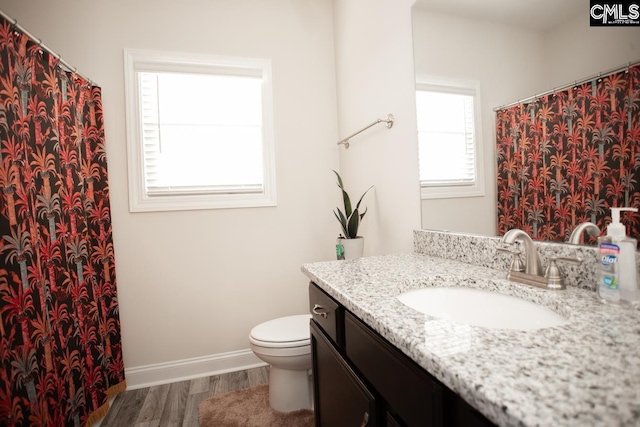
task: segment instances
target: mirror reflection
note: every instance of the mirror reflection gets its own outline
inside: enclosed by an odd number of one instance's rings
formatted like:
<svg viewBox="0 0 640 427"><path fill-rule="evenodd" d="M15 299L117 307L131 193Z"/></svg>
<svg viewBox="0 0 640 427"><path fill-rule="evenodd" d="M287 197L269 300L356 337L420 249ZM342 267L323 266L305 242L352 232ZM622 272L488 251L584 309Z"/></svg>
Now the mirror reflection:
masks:
<svg viewBox="0 0 640 427"><path fill-rule="evenodd" d="M422 194L422 227L486 235L502 234L515 223L508 216L514 211L512 206L499 211L499 184L504 194L509 185L523 185L517 182L501 182L500 174L505 155L496 136L502 129L495 108L547 92L555 93L554 89L640 59L637 43L640 38L640 27L589 27L588 4L581 0L559 2L534 0L515 2L508 0L495 0L483 3L475 9L464 0L418 0L413 10L413 31L417 89L425 82L449 86L450 91L459 93L463 85L478 87L475 97L480 109L477 115L475 148L478 154L476 164L479 189L469 194L459 193L464 186L450 183L441 187L436 195ZM583 222L599 222L598 216L606 217L606 223L610 222L610 214L598 197L583 196L582 204L588 199L592 210L581 214L566 212L567 220L561 225L552 216L557 199L566 197L580 182L558 179L556 165L550 165L550 153L545 154L540 164L529 157L529 148L522 162L529 167L523 181L528 182L535 177L547 190L537 201L541 221L534 231L535 221L530 222L529 234L540 240L567 241L576 225ZM615 167L617 153L612 144L618 134L608 136L601 152L594 154L595 158L603 158L603 167ZM634 162L635 148L624 148L624 157L632 157L625 173L640 183L639 171ZM575 118L563 107L574 94L566 94L556 116L564 115L559 126L568 126ZM519 143L529 147L535 142L530 135L521 134ZM597 113L595 109L586 115L592 129L598 120ZM542 151L546 150L551 137L546 134L537 142ZM640 200L626 197L627 206L637 206ZM585 46L589 46L597 55L585 55ZM555 153L554 161L564 163L561 153ZM613 107L614 117L620 116L621 107ZM639 222L637 215L628 217L630 221ZM603 189L612 182L598 182ZM522 170L511 178L522 178ZM626 202L620 199L615 206L622 206ZM602 133L613 132L601 127ZM581 241L590 235L582 233ZM570 143L578 143L572 135ZM566 138L562 146L568 148ZM566 135L568 130L558 129ZM506 174L502 180L510 180ZM461 146L466 142L461 138Z"/></svg>

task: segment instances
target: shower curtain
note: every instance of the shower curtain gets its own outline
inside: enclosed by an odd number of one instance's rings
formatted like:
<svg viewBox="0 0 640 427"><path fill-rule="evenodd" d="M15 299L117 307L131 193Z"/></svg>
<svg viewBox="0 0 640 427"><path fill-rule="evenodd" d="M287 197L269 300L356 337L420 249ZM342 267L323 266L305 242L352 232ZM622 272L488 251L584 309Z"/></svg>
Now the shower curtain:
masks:
<svg viewBox="0 0 640 427"><path fill-rule="evenodd" d="M33 40L13 27L9 21L0 18L0 426L88 426L106 413L109 398L125 388L116 286L100 87L92 86L80 76L61 70L57 56L45 51Z"/></svg>
<svg viewBox="0 0 640 427"><path fill-rule="evenodd" d="M497 149L498 234L502 235L510 228L520 228L528 232L534 239L565 242L577 224L587 221L593 222L603 231L611 220L610 207L640 207L640 64L632 64L622 71L581 83L567 89L498 111L496 117ZM640 214L626 214L623 219L629 236L640 237Z"/></svg>

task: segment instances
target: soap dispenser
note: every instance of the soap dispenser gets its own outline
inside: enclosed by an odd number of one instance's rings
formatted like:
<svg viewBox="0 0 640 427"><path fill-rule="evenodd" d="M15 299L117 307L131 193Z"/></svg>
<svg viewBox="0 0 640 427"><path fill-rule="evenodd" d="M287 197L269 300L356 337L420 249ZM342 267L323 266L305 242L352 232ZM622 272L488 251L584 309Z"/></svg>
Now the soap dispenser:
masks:
<svg viewBox="0 0 640 427"><path fill-rule="evenodd" d="M625 226L620 222L620 211L627 211L637 212L638 208L611 208L612 221L607 227L607 235L599 238L598 243L599 262L598 269L598 295L604 302L636 305L640 304L640 292L638 288L638 274L636 264L636 253L637 243L636 239L626 236Z"/></svg>

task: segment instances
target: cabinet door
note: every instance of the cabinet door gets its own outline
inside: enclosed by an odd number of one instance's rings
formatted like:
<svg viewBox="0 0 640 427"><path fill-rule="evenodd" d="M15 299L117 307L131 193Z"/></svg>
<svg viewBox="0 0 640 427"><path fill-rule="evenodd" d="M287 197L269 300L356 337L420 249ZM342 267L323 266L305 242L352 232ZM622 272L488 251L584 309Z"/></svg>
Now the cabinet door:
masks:
<svg viewBox="0 0 640 427"><path fill-rule="evenodd" d="M335 349L327 337L318 327L315 321L311 321L311 338L313 362L314 388L314 405L316 420L316 427L372 427L376 425L376 410L374 397L357 377Z"/></svg>
<svg viewBox="0 0 640 427"><path fill-rule="evenodd" d="M396 420L394 416L387 412L386 415L386 426L389 427L402 427L399 421Z"/></svg>
<svg viewBox="0 0 640 427"><path fill-rule="evenodd" d="M491 422L471 406L459 396L448 390L444 400L444 409L445 425L455 427L491 427L495 425Z"/></svg>
<svg viewBox="0 0 640 427"><path fill-rule="evenodd" d="M443 425L442 412L443 385L429 374L354 316L348 311L345 315L345 339L346 357L387 404L389 412L393 414L397 420L410 427L439 427Z"/></svg>

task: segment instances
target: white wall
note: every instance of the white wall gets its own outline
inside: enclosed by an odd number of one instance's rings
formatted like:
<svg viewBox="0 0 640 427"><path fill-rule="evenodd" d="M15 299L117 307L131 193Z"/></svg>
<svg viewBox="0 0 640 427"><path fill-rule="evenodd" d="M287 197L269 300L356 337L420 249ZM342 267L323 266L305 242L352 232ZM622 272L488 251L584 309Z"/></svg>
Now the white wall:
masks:
<svg viewBox="0 0 640 427"><path fill-rule="evenodd" d="M629 62L640 61L640 27L590 27L588 19L577 17L569 22L545 34L545 81L547 85L541 91L551 90L555 86L570 84L574 81L590 77L599 73L625 65Z"/></svg>
<svg viewBox="0 0 640 427"><path fill-rule="evenodd" d="M337 224L331 210L339 198L331 169L338 169L335 73L331 0L190 0L186 2L160 0L67 2L62 0L0 0L0 8L102 87L118 286L125 367L129 370L143 366L248 349L248 331L258 323L274 317L307 312L307 280L300 270L301 263L334 258ZM128 212L123 70L123 51L125 47L266 58L272 59L275 120L276 167L278 206L273 208L237 209L132 214Z"/></svg>
<svg viewBox="0 0 640 427"><path fill-rule="evenodd" d="M492 108L532 95L541 85L540 81L543 69L543 39L541 35L533 31L450 15L428 12L414 7L413 14L413 27L416 74L474 80L480 81L485 191L485 196L448 199L431 199L422 201L422 228L440 229L489 235L496 235L497 216L495 181L496 166L495 153L495 114Z"/></svg>
<svg viewBox="0 0 640 427"><path fill-rule="evenodd" d="M394 115L396 122L390 130L381 123L352 139L349 149L340 148L340 169L346 187L352 198L357 198L372 184L376 188L367 195L363 203L369 210L363 222L360 235L365 236L365 256L395 252L411 252L413 248L412 230L420 228L420 221L414 76L410 9L414 0L334 0L334 10L336 50L336 70L338 89L338 119L341 139L369 124L378 118L385 118L390 113Z"/></svg>

